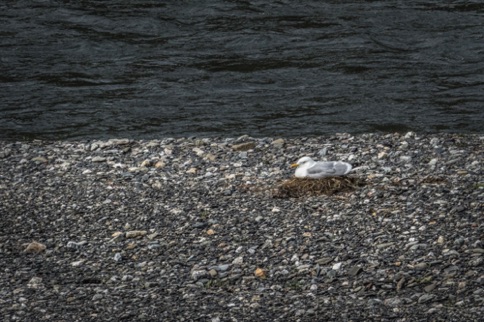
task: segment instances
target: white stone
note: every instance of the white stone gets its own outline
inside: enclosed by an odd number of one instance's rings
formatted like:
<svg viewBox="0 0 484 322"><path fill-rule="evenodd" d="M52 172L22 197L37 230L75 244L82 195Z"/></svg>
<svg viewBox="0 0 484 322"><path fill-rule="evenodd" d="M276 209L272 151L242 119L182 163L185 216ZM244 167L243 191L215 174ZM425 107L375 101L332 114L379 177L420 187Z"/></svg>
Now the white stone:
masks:
<svg viewBox="0 0 484 322"><path fill-rule="evenodd" d="M196 153L197 156L202 157L204 155L204 151L202 149L195 147L197 148L193 148L192 151Z"/></svg>
<svg viewBox="0 0 484 322"><path fill-rule="evenodd" d="M244 262L243 257L244 256L240 256L236 258L232 261L232 264L237 265L239 265L243 263Z"/></svg>
<svg viewBox="0 0 484 322"><path fill-rule="evenodd" d="M332 267L333 270L339 270L341 268L342 264L340 261L339 263L335 263Z"/></svg>
<svg viewBox="0 0 484 322"><path fill-rule="evenodd" d="M401 161L406 162L407 162L407 163L411 161L413 159L409 156L401 156L400 159Z"/></svg>
<svg viewBox="0 0 484 322"><path fill-rule="evenodd" d="M440 245L444 244L445 240L443 236L439 236L437 240L437 243Z"/></svg>
<svg viewBox="0 0 484 322"><path fill-rule="evenodd" d="M329 148L325 147L319 151L318 154L321 156L326 156L328 149Z"/></svg>
<svg viewBox="0 0 484 322"><path fill-rule="evenodd" d="M73 263L72 261L71 266L76 267L80 266L84 261L85 260L79 260L74 262Z"/></svg>
<svg viewBox="0 0 484 322"><path fill-rule="evenodd" d="M405 139L411 138L415 136L415 133L410 131L411 132L407 132L405 136Z"/></svg>
<svg viewBox="0 0 484 322"><path fill-rule="evenodd" d="M437 158L434 158L430 160L428 164L431 166L437 165L435 164L439 161L438 160Z"/></svg>

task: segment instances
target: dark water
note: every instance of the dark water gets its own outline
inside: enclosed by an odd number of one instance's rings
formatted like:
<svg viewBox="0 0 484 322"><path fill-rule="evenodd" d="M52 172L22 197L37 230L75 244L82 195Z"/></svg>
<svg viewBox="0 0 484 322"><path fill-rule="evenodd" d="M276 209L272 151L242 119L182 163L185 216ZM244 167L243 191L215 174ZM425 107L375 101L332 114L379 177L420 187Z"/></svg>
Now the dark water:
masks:
<svg viewBox="0 0 484 322"><path fill-rule="evenodd" d="M0 9L0 138L44 138L48 139L125 137L148 138L171 136L236 136L242 134L269 136L317 135L337 132L404 131L482 133L484 128L484 1L250 1L46 1L1 1Z"/></svg>

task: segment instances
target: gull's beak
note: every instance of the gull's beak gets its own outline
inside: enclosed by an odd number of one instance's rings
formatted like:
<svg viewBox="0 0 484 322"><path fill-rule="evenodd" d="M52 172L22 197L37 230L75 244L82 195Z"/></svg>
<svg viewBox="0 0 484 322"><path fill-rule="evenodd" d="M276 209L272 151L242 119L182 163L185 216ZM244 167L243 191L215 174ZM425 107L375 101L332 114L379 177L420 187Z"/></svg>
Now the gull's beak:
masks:
<svg viewBox="0 0 484 322"><path fill-rule="evenodd" d="M299 164L295 163L290 165L291 168L295 168L299 166Z"/></svg>

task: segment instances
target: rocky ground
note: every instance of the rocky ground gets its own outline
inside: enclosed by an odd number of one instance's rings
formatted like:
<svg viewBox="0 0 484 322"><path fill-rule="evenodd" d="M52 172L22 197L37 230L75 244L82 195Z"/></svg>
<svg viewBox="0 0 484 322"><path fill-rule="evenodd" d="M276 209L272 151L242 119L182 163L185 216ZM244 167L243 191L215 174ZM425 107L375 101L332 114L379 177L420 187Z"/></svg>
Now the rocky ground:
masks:
<svg viewBox="0 0 484 322"><path fill-rule="evenodd" d="M124 140L60 142L0 142L0 321L312 321L316 320L469 321L482 319L484 313L483 224L484 181L482 175L483 135L425 134L394 134L336 135L328 137L282 139L241 137L237 139L167 139L148 141ZM274 188L294 174L288 166L306 154L320 160L345 160L355 167L349 176L363 179L365 184L352 191L296 198L274 198Z"/></svg>

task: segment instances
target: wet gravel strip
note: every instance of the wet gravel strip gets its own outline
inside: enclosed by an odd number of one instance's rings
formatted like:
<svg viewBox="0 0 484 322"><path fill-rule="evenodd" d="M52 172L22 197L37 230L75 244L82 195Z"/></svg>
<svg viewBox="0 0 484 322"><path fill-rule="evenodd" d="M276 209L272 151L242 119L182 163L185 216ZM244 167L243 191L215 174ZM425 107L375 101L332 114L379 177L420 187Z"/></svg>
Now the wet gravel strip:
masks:
<svg viewBox="0 0 484 322"><path fill-rule="evenodd" d="M409 132L405 134L369 134L287 139L242 137L238 138L166 139L147 141L116 139L106 141L18 142L0 142L0 321L150 321L154 320L199 321L367 320L416 321L436 320L477 321L484 315L483 224L484 180L482 176L483 136L446 134L426 135ZM355 166L349 177L363 179L365 184L352 191L295 198L274 198L271 190L294 174L288 166L305 154L320 160L344 160Z"/></svg>

